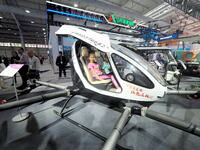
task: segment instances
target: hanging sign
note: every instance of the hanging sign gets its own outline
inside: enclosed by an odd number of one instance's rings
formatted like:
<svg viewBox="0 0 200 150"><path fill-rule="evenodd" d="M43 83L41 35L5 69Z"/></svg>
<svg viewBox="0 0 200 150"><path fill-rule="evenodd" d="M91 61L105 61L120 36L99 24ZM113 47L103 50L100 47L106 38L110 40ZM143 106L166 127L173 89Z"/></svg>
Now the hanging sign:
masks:
<svg viewBox="0 0 200 150"><path fill-rule="evenodd" d="M108 20L111 22L118 24L125 25L132 27L134 27L136 24L136 22L125 18L118 17L114 15L110 15L112 16L109 16Z"/></svg>
<svg viewBox="0 0 200 150"><path fill-rule="evenodd" d="M177 32L175 33L173 33L173 34L162 37L159 38L158 41L161 41L173 39L177 39L179 35L179 33Z"/></svg>

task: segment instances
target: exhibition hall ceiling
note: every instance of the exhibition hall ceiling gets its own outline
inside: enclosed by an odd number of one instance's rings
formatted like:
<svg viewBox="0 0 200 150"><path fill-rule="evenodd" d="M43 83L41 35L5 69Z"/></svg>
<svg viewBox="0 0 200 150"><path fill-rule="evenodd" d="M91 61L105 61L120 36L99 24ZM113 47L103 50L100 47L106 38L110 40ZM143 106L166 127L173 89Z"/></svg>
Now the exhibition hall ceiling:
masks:
<svg viewBox="0 0 200 150"><path fill-rule="evenodd" d="M45 44L46 28L46 1L44 0L0 0L0 41L3 42L12 42L19 43L21 42L20 37L20 35L18 27L16 23L16 21L18 22L22 32L24 38L24 42L27 43Z"/></svg>
<svg viewBox="0 0 200 150"><path fill-rule="evenodd" d="M69 0L53 0L51 1L65 4L72 6L75 6L76 3L78 7L84 9L97 12L102 13L106 15L114 14L121 17L125 17L130 19L134 19L136 18L141 19L146 21L150 19L148 18L143 16L144 14L163 3L163 1L161 0Z"/></svg>
<svg viewBox="0 0 200 150"><path fill-rule="evenodd" d="M189 15L165 2L163 1L165 0L95 0L97 1L91 0L52 0L54 2L62 3L67 5L84 9L96 12L102 13L108 16L111 14L114 14L118 16L123 17L130 19L140 19L147 23L145 23L145 25L153 27L156 25L161 32L165 34L171 34L175 32L179 29L183 31L183 36L188 36L199 35L200 33L200 20L197 19ZM200 6L198 0L189 0L191 1L190 6L195 9L197 9L196 7Z"/></svg>
<svg viewBox="0 0 200 150"><path fill-rule="evenodd" d="M120 17L124 17L128 19L138 19L144 21L148 25L153 26L156 24L162 33L170 34L174 32L178 29L184 30L183 36L200 35L200 21L197 19L185 13L163 1L167 0L52 0L50 1L66 4L71 6L80 8L101 13L107 15L114 14ZM18 28L16 23L16 19L19 24L23 34L25 43L34 43L43 44L47 43L47 21L46 4L46 0L0 0L0 42L20 42L20 36ZM198 9L200 5L198 0L190 0L193 8Z"/></svg>
<svg viewBox="0 0 200 150"><path fill-rule="evenodd" d="M162 33L166 33L170 34L175 32L178 29L183 31L183 36L189 36L196 35L200 35L200 20L197 19L189 15L189 13L187 13L187 14L180 10L175 7L172 6L167 3L163 3L154 9L145 14L144 16L149 17L154 20L153 23L157 23L161 28ZM166 25L164 26L160 24L164 22ZM200 10L200 7L199 8Z"/></svg>

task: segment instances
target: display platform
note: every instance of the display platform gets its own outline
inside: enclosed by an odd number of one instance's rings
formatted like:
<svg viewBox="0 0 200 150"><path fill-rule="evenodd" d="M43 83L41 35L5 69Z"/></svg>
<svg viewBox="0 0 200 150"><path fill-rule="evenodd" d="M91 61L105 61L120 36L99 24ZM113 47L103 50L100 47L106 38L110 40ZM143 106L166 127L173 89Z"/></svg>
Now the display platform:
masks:
<svg viewBox="0 0 200 150"><path fill-rule="evenodd" d="M58 150L65 150L63 149L72 150L100 150L104 143L103 139L109 136L120 114L120 113L111 109L106 106L93 101L83 102L84 97L75 96L69 105L75 109L69 113L63 118L61 118L54 113L53 110L59 110L65 101L65 97L54 99L45 103L39 103L25 107L24 107L22 112L32 112L31 117L26 121L18 123L12 123L11 118L16 115L16 110L3 111L1 114L0 121L1 125L6 119L7 121L1 128L2 134L0 137L4 137L5 141L3 148L3 150L9 150L13 149L22 150L45 150L49 149ZM117 146L121 149L135 149L139 150L160 149L165 150L184 149L197 150L200 146L200 138L190 134L174 128L152 120L147 118L137 116L133 116L123 131ZM173 116L183 120L190 121L196 124L200 125L200 114L199 110L200 106L200 101L190 101L181 97L174 96L172 97L168 96L168 103L166 99L151 106L151 109L167 115ZM84 129L91 129L90 133ZM5 130L7 130L7 134L5 134Z"/></svg>

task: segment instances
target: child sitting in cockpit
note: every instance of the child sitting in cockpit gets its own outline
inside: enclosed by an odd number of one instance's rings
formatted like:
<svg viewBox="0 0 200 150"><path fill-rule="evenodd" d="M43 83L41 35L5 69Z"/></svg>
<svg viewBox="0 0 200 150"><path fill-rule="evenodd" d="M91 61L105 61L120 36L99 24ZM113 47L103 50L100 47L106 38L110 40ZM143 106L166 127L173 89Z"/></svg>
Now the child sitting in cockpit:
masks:
<svg viewBox="0 0 200 150"><path fill-rule="evenodd" d="M116 80L115 81L115 77L111 74L103 74L103 73L100 69L100 67L98 63L96 63L96 60L95 53L90 53L89 56L89 62L87 66L94 80L100 80L111 79L113 84L114 84L115 88L117 89L116 92L120 92L121 90Z"/></svg>
<svg viewBox="0 0 200 150"><path fill-rule="evenodd" d="M111 73L111 67L109 63L108 58L105 56L102 66L103 71L104 69L105 74L107 74L107 75Z"/></svg>

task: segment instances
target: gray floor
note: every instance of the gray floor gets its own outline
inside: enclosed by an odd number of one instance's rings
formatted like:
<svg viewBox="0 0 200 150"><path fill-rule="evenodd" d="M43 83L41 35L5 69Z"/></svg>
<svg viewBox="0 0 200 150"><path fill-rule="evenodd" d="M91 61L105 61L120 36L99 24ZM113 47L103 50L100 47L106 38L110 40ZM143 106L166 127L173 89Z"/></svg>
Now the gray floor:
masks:
<svg viewBox="0 0 200 150"><path fill-rule="evenodd" d="M16 109L0 112L0 121L1 125L0 132L0 149L7 150L87 150L100 150L104 142L104 141L96 137L93 133L96 132L103 139L109 136L114 125L120 115L120 113L111 109L104 105L91 101L84 103L83 101L84 97L76 96L70 104L71 107L77 108L62 119L52 112L55 110L59 110L66 99L67 98L63 97L51 100L45 103L39 103L23 108L21 112L31 112L32 114L28 120L18 123L14 123L10 120L18 113ZM127 149L148 150L152 149L157 150L195 150L200 149L200 138L182 131L147 118L137 116L133 116L125 128L117 145L122 149ZM200 125L200 101L196 100L189 100L184 97L178 96L168 96L167 98L159 102L153 104L150 108L151 109L161 113L165 114ZM71 85L69 74L71 73L68 71L68 79L60 79L50 71L41 74L42 81L49 81L53 83L58 83L64 85ZM42 91L51 92L55 90L45 87L40 87L34 90L33 90L30 96L41 94ZM2 94L8 93L12 93L12 88L8 87ZM94 132L88 133L83 129L88 128ZM73 124L71 121L79 122L79 126ZM49 66L45 64L44 69L48 68Z"/></svg>

